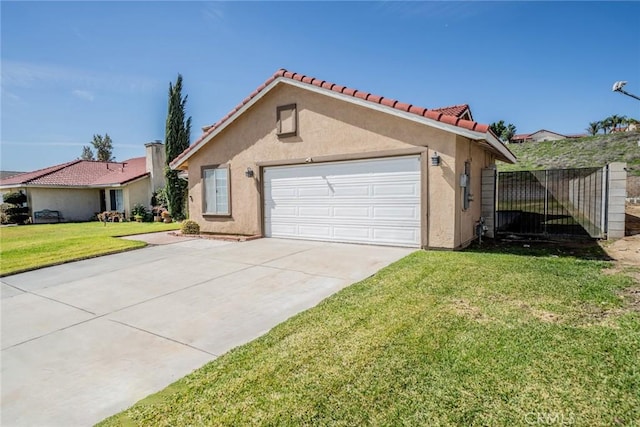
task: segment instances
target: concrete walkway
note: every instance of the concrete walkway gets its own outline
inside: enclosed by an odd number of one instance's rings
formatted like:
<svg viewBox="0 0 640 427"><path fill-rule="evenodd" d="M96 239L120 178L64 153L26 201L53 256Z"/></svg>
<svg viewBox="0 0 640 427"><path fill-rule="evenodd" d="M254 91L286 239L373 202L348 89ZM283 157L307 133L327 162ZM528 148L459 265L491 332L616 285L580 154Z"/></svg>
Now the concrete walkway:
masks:
<svg viewBox="0 0 640 427"><path fill-rule="evenodd" d="M414 251L410 249L272 239L236 243L184 238L175 240L164 239L162 243L177 242L48 268L2 278L2 336L1 425L73 426L93 424L128 407L140 399L161 389L218 356L265 333L274 326L350 284L370 276L378 269Z"/></svg>

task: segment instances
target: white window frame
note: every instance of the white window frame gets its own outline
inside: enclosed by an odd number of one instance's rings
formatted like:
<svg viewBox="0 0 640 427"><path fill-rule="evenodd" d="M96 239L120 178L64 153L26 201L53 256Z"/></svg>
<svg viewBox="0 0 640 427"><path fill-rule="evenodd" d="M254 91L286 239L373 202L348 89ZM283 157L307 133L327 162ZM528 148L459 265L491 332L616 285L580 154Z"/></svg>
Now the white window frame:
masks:
<svg viewBox="0 0 640 427"><path fill-rule="evenodd" d="M231 197L230 170L229 165L211 165L201 167L202 191L202 214L209 216L231 216ZM219 188L218 185L222 181L220 178L223 173L226 180L226 188ZM216 200L209 200L208 196L212 196ZM223 202L226 198L226 210ZM212 184L214 187L213 192L210 187ZM218 199L223 193L224 195Z"/></svg>
<svg viewBox="0 0 640 427"><path fill-rule="evenodd" d="M109 207L111 211L124 212L124 194L122 189L110 189L108 195L109 193ZM113 208L111 197L112 191L115 196L114 197L116 204L115 209Z"/></svg>

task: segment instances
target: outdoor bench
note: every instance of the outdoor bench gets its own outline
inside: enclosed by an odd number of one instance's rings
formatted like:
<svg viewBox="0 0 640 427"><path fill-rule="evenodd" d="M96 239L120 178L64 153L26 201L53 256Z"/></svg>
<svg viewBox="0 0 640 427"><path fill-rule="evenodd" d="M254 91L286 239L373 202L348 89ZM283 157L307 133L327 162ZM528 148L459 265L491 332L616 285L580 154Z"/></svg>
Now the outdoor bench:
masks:
<svg viewBox="0 0 640 427"><path fill-rule="evenodd" d="M55 221L60 222L62 219L61 211L44 209L44 210L34 212L34 216L35 222L42 221Z"/></svg>

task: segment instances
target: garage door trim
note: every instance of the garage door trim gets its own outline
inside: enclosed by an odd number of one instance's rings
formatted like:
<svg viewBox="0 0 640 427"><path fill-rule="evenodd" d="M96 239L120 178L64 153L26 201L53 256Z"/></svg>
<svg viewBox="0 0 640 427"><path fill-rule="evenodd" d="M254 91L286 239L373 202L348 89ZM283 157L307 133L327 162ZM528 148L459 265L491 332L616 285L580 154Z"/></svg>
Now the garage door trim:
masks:
<svg viewBox="0 0 640 427"><path fill-rule="evenodd" d="M264 237L274 235L271 215L275 206L266 200L274 189L280 192L282 210L276 214L275 226L281 225L280 231L275 231L276 237L334 241L398 246L424 247L426 242L427 217L426 185L427 148L421 146L419 150L393 150L403 155L381 157L361 156L351 159L340 156L338 161L312 162L285 162L262 162L260 168L261 186L261 219ZM328 175L339 191L352 186L349 179L340 179L351 175L353 182L369 189L368 193L364 192L360 198L354 198L346 201L333 191L324 190L313 170L319 170L313 166L327 166ZM385 189L394 184L393 180L387 181L394 174L407 194L398 198L399 205L405 206L404 212L387 210L389 206L396 206L396 193L383 194ZM310 173L307 177L306 185L302 187L287 182L291 177L299 181L298 175L305 175L305 166L310 166ZM371 175L363 163L377 163L379 174ZM340 167L349 163L357 164L363 175ZM393 161L394 159L417 160L417 165L390 162L385 164L385 160ZM306 198L301 191L322 191L317 197ZM346 217L351 215L357 210L364 216L350 222ZM267 169L274 169L276 185L266 176ZM312 226L315 215L325 228ZM328 160L337 156L324 156L322 160ZM390 169L380 171L381 167L388 165ZM405 215L404 220L397 217L401 212ZM285 173L287 169L293 170L290 176ZM340 214L341 207L343 212L349 212L346 216ZM332 203L322 204L324 198ZM302 199L310 204L298 203ZM331 163L336 165L331 169ZM408 174L403 176L403 170ZM340 205L346 203L347 207Z"/></svg>

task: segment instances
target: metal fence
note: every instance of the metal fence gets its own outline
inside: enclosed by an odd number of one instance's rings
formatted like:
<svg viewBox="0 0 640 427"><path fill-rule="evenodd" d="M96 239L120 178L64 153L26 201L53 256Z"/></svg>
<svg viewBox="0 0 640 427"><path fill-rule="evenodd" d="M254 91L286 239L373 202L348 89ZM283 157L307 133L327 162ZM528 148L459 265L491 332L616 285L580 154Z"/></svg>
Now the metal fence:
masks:
<svg viewBox="0 0 640 427"><path fill-rule="evenodd" d="M501 234L510 234L536 236L577 236L597 238L604 238L606 219L606 168L581 168L572 169L507 172L498 173L496 209L496 233Z"/></svg>

